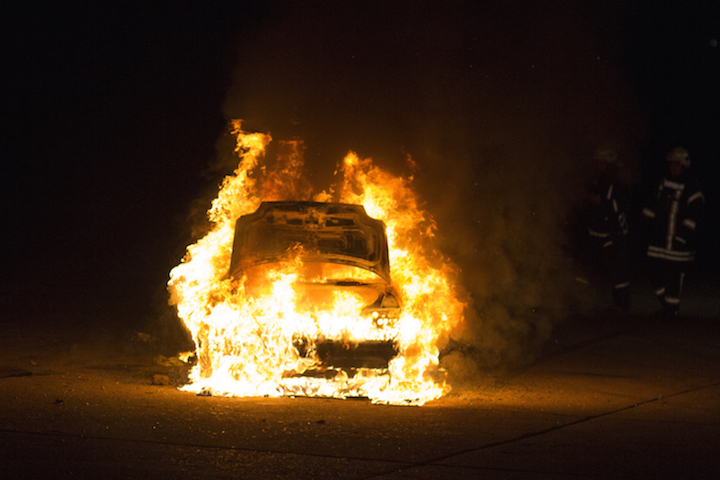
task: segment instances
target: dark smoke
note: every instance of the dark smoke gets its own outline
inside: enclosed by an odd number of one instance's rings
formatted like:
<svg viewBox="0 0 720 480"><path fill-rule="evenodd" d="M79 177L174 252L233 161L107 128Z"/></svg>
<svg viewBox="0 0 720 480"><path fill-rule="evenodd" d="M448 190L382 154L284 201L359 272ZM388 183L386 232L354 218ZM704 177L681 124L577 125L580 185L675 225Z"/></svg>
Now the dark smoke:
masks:
<svg viewBox="0 0 720 480"><path fill-rule="evenodd" d="M580 303L573 286L565 223L579 197L583 172L596 145L613 142L629 167L633 165L634 143L642 133L642 123L634 111L618 65L618 34L614 29L624 13L614 7L594 7L570 1L536 2L444 2L278 2L271 15L239 44L236 80L227 97L225 108L227 119L242 118L244 129L269 132L275 140L304 139L305 162L316 192L327 187L337 164L350 149L397 174L409 175L405 161L408 154L418 166L414 183L438 224L446 254L459 264L471 304L464 329L455 333L446 363L459 379L465 372L520 365L529 360L558 322Z"/></svg>

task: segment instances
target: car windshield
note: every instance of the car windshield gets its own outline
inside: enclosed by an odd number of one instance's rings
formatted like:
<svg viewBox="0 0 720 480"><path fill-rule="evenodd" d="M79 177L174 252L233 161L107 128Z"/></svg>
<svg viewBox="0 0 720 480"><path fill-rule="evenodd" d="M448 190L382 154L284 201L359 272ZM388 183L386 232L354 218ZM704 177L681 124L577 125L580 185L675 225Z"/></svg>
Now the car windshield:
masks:
<svg viewBox="0 0 720 480"><path fill-rule="evenodd" d="M362 206L356 205L308 202L265 202L255 213L241 217L237 222L230 271L233 276L256 265L279 262L296 256L317 272L307 278L329 282L370 282L378 276L389 282L389 269L387 241L383 222L368 217Z"/></svg>

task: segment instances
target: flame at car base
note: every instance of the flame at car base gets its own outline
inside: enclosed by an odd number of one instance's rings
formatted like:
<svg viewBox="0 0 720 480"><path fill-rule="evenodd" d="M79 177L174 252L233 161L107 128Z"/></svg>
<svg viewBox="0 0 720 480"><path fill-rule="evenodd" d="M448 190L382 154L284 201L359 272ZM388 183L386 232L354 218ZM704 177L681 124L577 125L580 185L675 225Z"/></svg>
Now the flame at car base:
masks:
<svg viewBox="0 0 720 480"><path fill-rule="evenodd" d="M225 179L208 213L212 226L209 233L189 247L183 261L170 272L169 289L171 301L195 342L197 361L183 390L229 396L279 396L366 397L376 404L419 405L442 396L449 389L439 365L439 346L462 321L464 306L453 283L458 268L433 248L435 225L428 213L420 209L417 196L409 186L412 180L395 176L351 152L343 159L341 181L332 189L313 196L314 201L362 205L371 218L382 219L386 227L390 272L394 293L402 307L396 319L357 315L367 304L367 299L350 289L310 293L302 286L322 280L329 273L303 261L302 252L290 249L282 262L248 269L240 275L229 275L236 220L257 210L262 202L309 199L288 197L306 194L299 143L286 143L287 153L277 158L274 170L262 164L270 135L243 132L240 121L231 122L240 166ZM318 338L337 348L351 350L363 342L380 345L394 344L393 356L386 365L355 368L326 367L321 365Z"/></svg>

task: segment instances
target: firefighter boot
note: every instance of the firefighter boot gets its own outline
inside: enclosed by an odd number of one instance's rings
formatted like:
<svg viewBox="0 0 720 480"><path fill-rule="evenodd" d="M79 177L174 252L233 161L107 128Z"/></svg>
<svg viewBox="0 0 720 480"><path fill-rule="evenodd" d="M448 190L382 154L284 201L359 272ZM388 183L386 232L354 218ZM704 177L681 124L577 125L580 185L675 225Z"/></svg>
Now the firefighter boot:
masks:
<svg viewBox="0 0 720 480"><path fill-rule="evenodd" d="M669 303L665 302L663 306L662 317L663 321L672 322L679 320L679 304L675 303Z"/></svg>
<svg viewBox="0 0 720 480"><path fill-rule="evenodd" d="M630 290L629 286L624 286L619 288L617 287L613 289L612 294L613 306L621 311L626 312L630 310L631 304Z"/></svg>

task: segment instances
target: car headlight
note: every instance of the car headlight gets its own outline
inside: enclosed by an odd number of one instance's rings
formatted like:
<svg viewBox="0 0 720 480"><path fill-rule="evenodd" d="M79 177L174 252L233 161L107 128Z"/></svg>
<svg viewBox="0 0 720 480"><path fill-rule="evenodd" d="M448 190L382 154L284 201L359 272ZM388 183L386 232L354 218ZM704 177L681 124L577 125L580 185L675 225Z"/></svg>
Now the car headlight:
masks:
<svg viewBox="0 0 720 480"><path fill-rule="evenodd" d="M401 309L399 303L395 297L389 293L385 293L378 298L373 304L364 308L361 314L364 317L372 319L374 325L379 328L385 328L394 326L394 325L399 318Z"/></svg>

